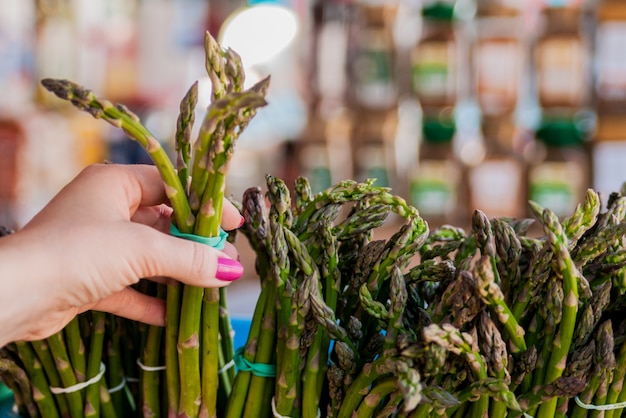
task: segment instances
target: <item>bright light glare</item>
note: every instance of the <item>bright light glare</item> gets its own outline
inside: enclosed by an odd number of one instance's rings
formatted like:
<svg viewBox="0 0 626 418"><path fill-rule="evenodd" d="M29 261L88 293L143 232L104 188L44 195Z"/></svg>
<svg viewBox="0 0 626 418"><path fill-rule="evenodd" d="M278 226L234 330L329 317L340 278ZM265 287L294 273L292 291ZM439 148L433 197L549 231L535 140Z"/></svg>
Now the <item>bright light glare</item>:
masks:
<svg viewBox="0 0 626 418"><path fill-rule="evenodd" d="M225 22L221 31L220 42L222 46L231 48L239 53L245 66L247 67L268 62L286 48L296 36L298 24L296 15L291 11L281 6L265 4L261 4L235 11Z"/></svg>

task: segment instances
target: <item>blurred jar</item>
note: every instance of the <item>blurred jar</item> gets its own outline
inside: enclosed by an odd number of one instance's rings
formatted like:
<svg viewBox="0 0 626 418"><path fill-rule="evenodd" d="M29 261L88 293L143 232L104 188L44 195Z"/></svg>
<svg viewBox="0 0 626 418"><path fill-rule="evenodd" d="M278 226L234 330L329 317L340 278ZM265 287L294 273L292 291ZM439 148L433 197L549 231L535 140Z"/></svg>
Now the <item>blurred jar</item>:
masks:
<svg viewBox="0 0 626 418"><path fill-rule="evenodd" d="M622 0L603 0L599 2L597 13L597 20L595 44L595 89L598 112L609 112L620 111L626 113L626 54L624 54L624 44L626 40L626 2Z"/></svg>
<svg viewBox="0 0 626 418"><path fill-rule="evenodd" d="M583 134L572 118L565 119L550 118L544 120L536 131L535 136L540 151L536 160L530 165L528 174L529 190L529 199L537 203L543 207L551 209L558 217L564 217L572 214L577 204L581 202L587 189L590 185L589 178L590 174L589 159L584 144Z"/></svg>
<svg viewBox="0 0 626 418"><path fill-rule="evenodd" d="M525 180L526 168L525 163L519 154L515 152L514 147L516 133L512 114L493 117L484 115L481 124L483 138L485 149L485 156L482 161L470 168L468 177L470 202L470 210L479 209L490 217L504 217L519 218L525 216L526 200L526 193Z"/></svg>
<svg viewBox="0 0 626 418"><path fill-rule="evenodd" d="M580 31L580 9L573 7L548 7L543 10L542 15L544 19L544 30L542 36L537 40L534 51L535 67L539 104L543 108L578 108L584 106L588 95L587 89L590 81L586 65L589 59L589 54Z"/></svg>
<svg viewBox="0 0 626 418"><path fill-rule="evenodd" d="M357 16L353 25L349 48L351 55L349 61L352 90L351 97L355 106L367 109L385 110L394 107L397 101L396 51L394 42L392 25L397 9L395 2L387 3L362 3L358 5Z"/></svg>
<svg viewBox="0 0 626 418"><path fill-rule="evenodd" d="M499 1L483 0L478 2L478 10L476 20L477 38L473 48L473 63L475 74L475 92L477 100L483 114L490 115L499 115L513 112L517 105L521 80L523 75L524 62L523 39L523 28L520 8Z"/></svg>
<svg viewBox="0 0 626 418"><path fill-rule="evenodd" d="M458 45L456 39L454 27L454 3L436 2L429 5L424 6L422 10L423 24L423 34L410 55L411 75L411 82L412 88L423 108L440 108L454 106L457 99L458 79Z"/></svg>
<svg viewBox="0 0 626 418"><path fill-rule="evenodd" d="M415 206L432 227L444 224L458 224L467 220L462 218L460 202L463 195L462 178L463 167L461 163L456 157L453 147L453 141L455 134L454 118L450 115L446 117L428 116L424 118L422 128L422 137L419 152L419 159L409 178L410 203Z"/></svg>

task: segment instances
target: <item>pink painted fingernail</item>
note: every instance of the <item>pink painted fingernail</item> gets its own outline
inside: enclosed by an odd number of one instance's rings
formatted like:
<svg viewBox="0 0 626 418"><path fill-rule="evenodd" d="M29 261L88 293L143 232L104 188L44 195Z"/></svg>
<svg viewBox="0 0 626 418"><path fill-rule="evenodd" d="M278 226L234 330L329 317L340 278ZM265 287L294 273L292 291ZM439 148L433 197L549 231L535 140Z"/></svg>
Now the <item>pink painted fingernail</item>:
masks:
<svg viewBox="0 0 626 418"><path fill-rule="evenodd" d="M242 276L244 268L241 263L233 259L219 257L218 262L217 269L215 277L219 280L226 281L234 281L238 279Z"/></svg>
<svg viewBox="0 0 626 418"><path fill-rule="evenodd" d="M236 227L239 228L243 226L245 222L245 219L242 215L238 226Z"/></svg>

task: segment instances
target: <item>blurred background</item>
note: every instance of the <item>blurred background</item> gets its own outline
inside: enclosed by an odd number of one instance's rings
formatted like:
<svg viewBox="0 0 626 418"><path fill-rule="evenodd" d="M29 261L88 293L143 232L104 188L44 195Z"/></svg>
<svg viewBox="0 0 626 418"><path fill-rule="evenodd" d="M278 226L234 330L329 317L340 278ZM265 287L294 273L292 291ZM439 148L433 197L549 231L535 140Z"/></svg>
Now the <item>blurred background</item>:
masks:
<svg viewBox="0 0 626 418"><path fill-rule="evenodd" d="M626 181L626 0L468 0L448 1L404 0L322 0L258 1L200 0L0 0L0 224L19 228L85 165L96 162L147 163L146 154L118 130L74 109L40 88L39 80L46 77L67 78L94 90L99 96L127 105L171 151L179 102L193 81L200 80L199 120L208 104L211 90L204 69L203 34L208 30L226 47L233 47L242 57L249 83L269 74L272 78L267 107L261 109L241 138L229 174L227 193L239 200L248 186L263 186L265 173L279 176L290 184L297 175L307 176L316 191L342 180L373 178L413 203L432 226L443 222L466 226L473 210L479 208L491 216L528 216L527 202L530 198L566 217L590 186L600 192L604 201Z"/></svg>

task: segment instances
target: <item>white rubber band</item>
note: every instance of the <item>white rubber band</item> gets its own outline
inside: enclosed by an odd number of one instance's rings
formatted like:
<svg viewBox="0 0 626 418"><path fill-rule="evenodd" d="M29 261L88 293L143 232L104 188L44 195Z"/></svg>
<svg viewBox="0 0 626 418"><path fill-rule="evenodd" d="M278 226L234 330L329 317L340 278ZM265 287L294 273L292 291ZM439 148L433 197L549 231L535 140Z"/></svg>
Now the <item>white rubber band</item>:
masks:
<svg viewBox="0 0 626 418"><path fill-rule="evenodd" d="M120 391L123 390L126 385L126 378L124 377L122 377L122 379L121 383L116 386L112 388L108 389L109 394L115 393Z"/></svg>
<svg viewBox="0 0 626 418"><path fill-rule="evenodd" d="M626 407L626 402L623 402L614 404L600 405L586 404L580 400L578 396L575 397L575 402L581 407L588 410L595 410L602 411L620 409Z"/></svg>
<svg viewBox="0 0 626 418"><path fill-rule="evenodd" d="M106 370L106 365L102 362L100 364L100 370L98 374L92 378L84 382L79 383L66 388L58 387L50 387L50 391L54 394L58 394L71 393L76 392L85 388L100 381L104 374Z"/></svg>
<svg viewBox="0 0 626 418"><path fill-rule="evenodd" d="M125 377L126 382L130 383L134 383L139 382L139 378L133 377Z"/></svg>
<svg viewBox="0 0 626 418"><path fill-rule="evenodd" d="M166 366L147 366L143 364L140 360L141 359L137 359L137 361L136 361L138 365L142 370L147 372L162 371L166 369Z"/></svg>
<svg viewBox="0 0 626 418"><path fill-rule="evenodd" d="M272 413L273 413L274 418L289 418L291 417L281 415L277 412L276 407L275 401L275 397L273 396L271 400ZM318 408L316 416L316 418L320 418L320 409Z"/></svg>
<svg viewBox="0 0 626 418"><path fill-rule="evenodd" d="M235 362L233 358L231 361L230 361L226 364L220 369L219 369L217 373L220 374L224 373L226 371L235 366Z"/></svg>

